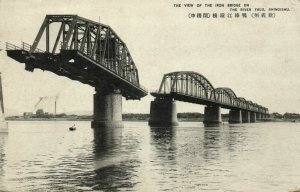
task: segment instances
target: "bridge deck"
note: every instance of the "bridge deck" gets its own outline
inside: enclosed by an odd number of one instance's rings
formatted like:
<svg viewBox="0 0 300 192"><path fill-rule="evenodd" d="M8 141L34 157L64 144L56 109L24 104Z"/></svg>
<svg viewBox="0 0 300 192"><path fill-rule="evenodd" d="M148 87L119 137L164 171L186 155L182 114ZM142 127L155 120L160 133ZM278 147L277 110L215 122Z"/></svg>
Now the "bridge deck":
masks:
<svg viewBox="0 0 300 192"><path fill-rule="evenodd" d="M192 71L175 71L164 75L159 88L157 91L151 93L152 96L160 98L171 98L180 101L198 104L214 106L219 106L223 108L230 109L238 109L260 113L264 114L268 114L268 109L258 104L246 99L242 97L237 97L233 90L227 87L214 88L210 81L204 76L199 73Z"/></svg>
<svg viewBox="0 0 300 192"><path fill-rule="evenodd" d="M61 50L61 52L57 54L52 54L45 52L36 52L29 54L29 50L28 50L14 46L14 48L7 49L7 55L12 58L21 63L25 63L25 69L32 72L35 68L53 72L58 75L67 77L73 80L81 81L79 82L90 85L94 87L103 87L103 85L107 85L111 84L117 86L121 90L121 94L127 99L139 99L147 95L146 89L139 85L138 86L131 82L131 79L129 78L119 70L112 65L106 64L101 64L90 58L82 52L78 50Z"/></svg>
<svg viewBox="0 0 300 192"><path fill-rule="evenodd" d="M110 26L95 22L77 15L46 15L44 20L40 28L32 45L24 43L20 47L7 43L6 48L8 56L22 63L25 63L25 70L32 71L36 68L50 71L58 75L65 76L71 79L76 80L94 87L98 90L105 90L119 89L122 95L127 99L139 99L147 95L147 91L140 84L138 70L126 44L115 32ZM45 51L38 49L38 47L42 47Z"/></svg>
<svg viewBox="0 0 300 192"><path fill-rule="evenodd" d="M191 103L196 104L206 105L211 106L220 106L221 108L230 109L244 110L249 111L256 112L258 111L249 109L239 106L235 106L217 101L214 101L209 99L196 97L194 96L181 93L177 92L172 92L167 94L154 92L151 92L150 94L155 97L162 98L173 98L174 100Z"/></svg>

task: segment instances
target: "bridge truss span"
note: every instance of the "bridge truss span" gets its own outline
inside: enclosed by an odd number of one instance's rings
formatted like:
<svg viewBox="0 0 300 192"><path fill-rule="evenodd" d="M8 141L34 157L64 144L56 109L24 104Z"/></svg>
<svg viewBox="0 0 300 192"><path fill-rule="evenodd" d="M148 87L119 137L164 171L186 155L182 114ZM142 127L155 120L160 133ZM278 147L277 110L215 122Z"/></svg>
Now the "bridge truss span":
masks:
<svg viewBox="0 0 300 192"><path fill-rule="evenodd" d="M189 95L195 97L200 97L205 99L216 100L216 96L214 90L214 88L210 82L202 75L198 73L190 71L179 71L181 72L176 72L165 74L161 83L158 93L163 94L176 93L185 95Z"/></svg>
<svg viewBox="0 0 300 192"><path fill-rule="evenodd" d="M151 95L157 98L170 98L181 101L212 106L219 106L226 109L243 110L255 112L264 114L268 114L268 109L251 101L249 101L242 97L238 97L235 93L231 88L225 87L214 88L208 79L204 76L198 73L191 71L178 71L176 72L168 73L164 75L160 85L159 90L151 93Z"/></svg>
<svg viewBox="0 0 300 192"><path fill-rule="evenodd" d="M115 33L113 29L107 25L96 22L74 15L46 15L46 16L32 45L23 43L21 47L17 47L7 43L7 51L9 56L22 63L26 64L25 70L32 71L36 68L53 72L59 75L65 76L70 78L92 86L96 88L110 86L116 87L121 90L121 94L127 99L139 99L147 95L147 90L140 85L138 71L136 66L126 45L119 36ZM43 51L37 47L43 47Z"/></svg>

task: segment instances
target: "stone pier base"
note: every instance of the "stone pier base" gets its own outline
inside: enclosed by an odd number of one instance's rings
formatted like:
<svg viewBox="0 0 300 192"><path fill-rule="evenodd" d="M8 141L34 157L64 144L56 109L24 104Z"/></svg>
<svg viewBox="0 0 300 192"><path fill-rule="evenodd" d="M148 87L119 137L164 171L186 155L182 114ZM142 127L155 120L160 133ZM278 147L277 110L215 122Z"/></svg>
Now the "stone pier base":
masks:
<svg viewBox="0 0 300 192"><path fill-rule="evenodd" d="M245 123L250 123L250 112L248 111L242 111L242 122Z"/></svg>
<svg viewBox="0 0 300 192"><path fill-rule="evenodd" d="M118 128L123 127L122 116L122 96L119 89L111 89L109 90L96 90L96 94L94 94L94 118L91 124L92 128L99 128L103 127L106 128Z"/></svg>
<svg viewBox="0 0 300 192"><path fill-rule="evenodd" d="M251 123L255 123L256 121L256 113L254 112L250 112L250 121Z"/></svg>
<svg viewBox="0 0 300 192"><path fill-rule="evenodd" d="M241 110L233 110L233 109L229 111L229 123L232 124L242 123L242 114Z"/></svg>
<svg viewBox="0 0 300 192"><path fill-rule="evenodd" d="M256 119L259 120L261 119L261 113L257 113L256 115Z"/></svg>
<svg viewBox="0 0 300 192"><path fill-rule="evenodd" d="M8 125L6 121L5 122L4 107L3 98L2 85L1 72L0 74L0 133L8 133Z"/></svg>
<svg viewBox="0 0 300 192"><path fill-rule="evenodd" d="M220 126L222 122L221 113L221 108L217 106L207 106L205 107L204 116L204 120L203 122L206 127L209 127Z"/></svg>
<svg viewBox="0 0 300 192"><path fill-rule="evenodd" d="M177 114L176 107L176 103L173 99L161 98L157 98L153 101L151 101L150 112L150 118L148 123L150 126L159 127L165 127L178 126Z"/></svg>

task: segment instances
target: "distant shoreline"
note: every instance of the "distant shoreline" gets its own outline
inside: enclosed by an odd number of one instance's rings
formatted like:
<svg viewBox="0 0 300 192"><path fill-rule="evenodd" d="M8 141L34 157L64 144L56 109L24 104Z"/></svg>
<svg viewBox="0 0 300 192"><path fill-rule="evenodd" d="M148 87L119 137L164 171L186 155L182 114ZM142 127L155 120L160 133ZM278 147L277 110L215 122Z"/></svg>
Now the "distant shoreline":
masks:
<svg viewBox="0 0 300 192"><path fill-rule="evenodd" d="M73 117L65 118L32 118L14 117L9 117L5 119L7 120L5 121L91 121L94 119L92 118ZM259 122L300 122L300 120L286 119L260 119L256 121ZM199 117L201 118L178 118L178 121L181 122L203 122L203 117ZM150 119L148 118L129 118L123 117L123 121L131 121L146 122ZM223 118L223 122L227 122L228 120L228 118Z"/></svg>

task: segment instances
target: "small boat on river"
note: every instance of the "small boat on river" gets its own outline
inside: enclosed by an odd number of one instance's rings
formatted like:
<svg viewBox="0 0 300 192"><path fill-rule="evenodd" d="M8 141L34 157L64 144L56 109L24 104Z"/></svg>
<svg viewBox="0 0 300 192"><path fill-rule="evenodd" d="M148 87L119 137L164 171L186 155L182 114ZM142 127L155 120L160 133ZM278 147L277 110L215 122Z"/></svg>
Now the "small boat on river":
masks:
<svg viewBox="0 0 300 192"><path fill-rule="evenodd" d="M70 132L71 131L75 131L76 129L75 124L71 127L69 127Z"/></svg>

